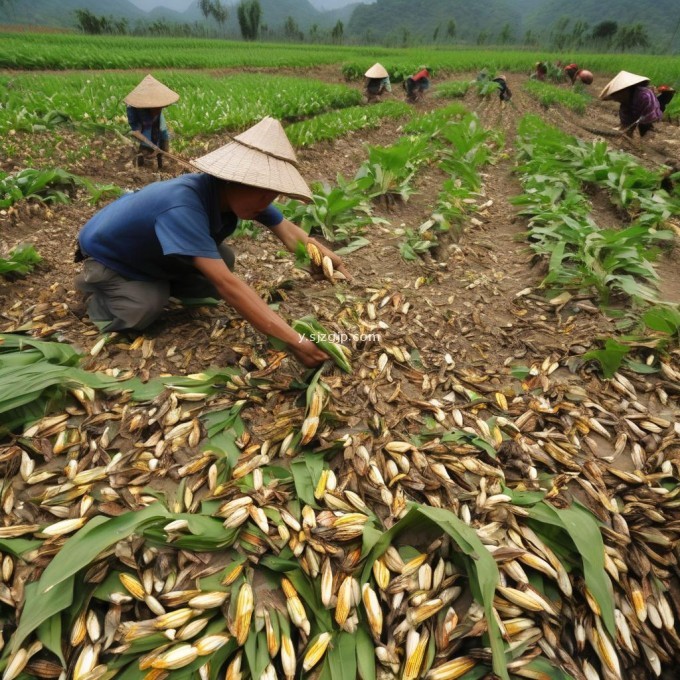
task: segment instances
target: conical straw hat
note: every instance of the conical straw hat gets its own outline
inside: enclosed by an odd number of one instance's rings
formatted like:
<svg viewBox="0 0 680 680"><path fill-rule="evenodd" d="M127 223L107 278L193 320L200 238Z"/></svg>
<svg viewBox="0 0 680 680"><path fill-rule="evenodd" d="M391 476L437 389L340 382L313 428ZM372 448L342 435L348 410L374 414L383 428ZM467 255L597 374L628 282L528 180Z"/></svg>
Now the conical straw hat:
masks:
<svg viewBox="0 0 680 680"><path fill-rule="evenodd" d="M603 89L599 96L600 99L606 100L612 95L627 88L635 85L649 82L648 78L625 71L620 71Z"/></svg>
<svg viewBox="0 0 680 680"><path fill-rule="evenodd" d="M385 78L389 75L386 69L379 63L376 63L366 71L364 75L368 78Z"/></svg>
<svg viewBox="0 0 680 680"><path fill-rule="evenodd" d="M171 105L179 100L179 95L161 83L152 76L148 74L125 98L125 103L136 108L152 108L165 107Z"/></svg>
<svg viewBox="0 0 680 680"><path fill-rule="evenodd" d="M296 168L297 160L295 153L279 121L270 117L266 117L254 126L234 138L229 143L206 155L191 161L192 165L199 170L221 179L270 190L305 201L311 200L311 191Z"/></svg>

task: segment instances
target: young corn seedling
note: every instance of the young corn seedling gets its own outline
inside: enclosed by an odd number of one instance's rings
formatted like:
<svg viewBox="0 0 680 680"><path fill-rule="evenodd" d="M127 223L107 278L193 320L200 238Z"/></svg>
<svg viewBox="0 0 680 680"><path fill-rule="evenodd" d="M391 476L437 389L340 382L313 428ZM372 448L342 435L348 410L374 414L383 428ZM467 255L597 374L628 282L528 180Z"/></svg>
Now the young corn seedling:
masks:
<svg viewBox="0 0 680 680"><path fill-rule="evenodd" d="M367 180L349 182L338 174L336 187L323 183L313 183L312 188L312 202L308 204L293 200L287 202L282 208L285 216L297 224L307 233L320 233L328 240L334 242L349 242L354 238L363 234L368 226L385 221L371 215L371 205L366 201L362 186Z"/></svg>
<svg viewBox="0 0 680 680"><path fill-rule="evenodd" d="M414 138L403 138L390 147L368 146L369 158L361 167L355 176L355 180L367 180L361 183L369 196L373 198L384 196L393 199L398 196L405 203L413 192L412 180L420 165L429 160L429 140L423 136Z"/></svg>
<svg viewBox="0 0 680 680"><path fill-rule="evenodd" d="M443 83L435 87L435 94L436 98L449 99L461 98L465 96L469 89L470 85L470 81L453 81L455 82Z"/></svg>

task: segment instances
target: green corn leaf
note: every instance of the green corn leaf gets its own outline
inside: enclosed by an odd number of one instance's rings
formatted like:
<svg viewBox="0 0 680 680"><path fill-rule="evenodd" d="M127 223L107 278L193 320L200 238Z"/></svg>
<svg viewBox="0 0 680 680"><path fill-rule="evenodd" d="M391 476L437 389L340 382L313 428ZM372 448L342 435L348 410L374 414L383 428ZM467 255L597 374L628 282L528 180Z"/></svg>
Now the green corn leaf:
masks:
<svg viewBox="0 0 680 680"><path fill-rule="evenodd" d="M357 677L357 641L356 634L352 634L344 632L341 632L334 637L329 646L326 657L326 662L329 667L331 680L344 680Z"/></svg>
<svg viewBox="0 0 680 680"><path fill-rule="evenodd" d="M66 662L62 650L62 643L63 639L62 632L62 621L60 615L54 615L42 623L37 630L37 637L47 649L54 653L61 662L64 667L66 667Z"/></svg>
<svg viewBox="0 0 680 680"><path fill-rule="evenodd" d="M355 632L356 643L357 669L361 680L376 680L375 648L371 637L363 626L359 626Z"/></svg>
<svg viewBox="0 0 680 680"><path fill-rule="evenodd" d="M136 512L132 512L108 519L104 517L95 517L68 540L47 566L38 582L29 584L26 588L25 604L18 627L12 639L12 650L17 651L28 636L50 617L69 607L73 598L73 581L76 573L91 562L103 551L137 531L147 523L160 519L167 519L169 513L161 504L156 503Z"/></svg>
<svg viewBox="0 0 680 680"><path fill-rule="evenodd" d="M582 560L584 577L588 587L601 609L603 622L609 634L615 639L616 629L614 617L614 605L612 584L604 568L604 545L597 521L591 513L577 503L568 508L557 509L545 502L540 502L528 509L531 519L556 526L564 530L572 540Z"/></svg>

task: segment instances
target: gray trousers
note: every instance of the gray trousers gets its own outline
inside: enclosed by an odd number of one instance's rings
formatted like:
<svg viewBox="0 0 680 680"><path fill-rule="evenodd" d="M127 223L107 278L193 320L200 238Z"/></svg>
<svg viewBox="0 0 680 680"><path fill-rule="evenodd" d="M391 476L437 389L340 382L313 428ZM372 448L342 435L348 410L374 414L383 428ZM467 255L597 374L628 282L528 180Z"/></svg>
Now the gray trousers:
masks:
<svg viewBox="0 0 680 680"><path fill-rule="evenodd" d="M177 280L162 280L146 281L130 280L88 256L84 261L82 271L75 279L76 289L90 296L87 301L88 315L105 331L117 331L129 329L143 330L159 317L171 296L185 299L211 297L220 298L211 282L189 263L177 258ZM223 243L217 247L228 268L233 271L235 264L235 255L232 249Z"/></svg>

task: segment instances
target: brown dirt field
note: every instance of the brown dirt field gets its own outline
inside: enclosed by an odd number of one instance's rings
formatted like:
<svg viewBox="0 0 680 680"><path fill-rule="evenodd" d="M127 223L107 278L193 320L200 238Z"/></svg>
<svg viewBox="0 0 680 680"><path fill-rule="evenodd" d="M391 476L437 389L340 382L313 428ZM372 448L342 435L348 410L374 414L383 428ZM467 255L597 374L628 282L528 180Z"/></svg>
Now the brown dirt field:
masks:
<svg viewBox="0 0 680 680"><path fill-rule="evenodd" d="M334 297L339 290L350 300L367 300L370 290L399 290L404 299L413 301L413 315L424 317L439 329L442 353L450 352L462 363L504 362L522 357L527 361L542 361L547 353L566 354L571 346L587 347L596 335L611 332L611 325L601 314L574 310L570 314L549 312L530 295L518 297L518 292L539 286L544 269L532 263L531 253L521 239L525 221L516 217L508 199L522 191L507 159L484 169L484 193L493 203L476 218L482 224L468 225L460 241L445 240L434 254L415 262L405 262L398 255L399 229L416 227L428 218L441 183L441 173L434 167L419 173L415 193L406 204L399 203L389 209L376 205L376 214L390 223L374 227L368 236L373 246L346 257L356 279L353 284L334 287L323 281L308 287L307 275L293 269L290 260L276 258L277 244L264 234L257 242L242 239L237 242L240 274L264 295L289 278L296 282L279 310L286 316L303 315L321 299L330 318L343 307ZM38 301L56 309L40 321L40 335L47 335L56 323L63 338L88 351L98 338L86 317L81 319L82 307L71 283L78 267L71 262L72 245L79 229L96 210L80 198L65 206L22 205L9 216L0 216L0 245L4 251L23 241L34 242L45 260L38 270L24 280L0 282L0 305L5 311L0 330L14 330L31 319L25 308ZM84 142L81 136L58 129L56 147L65 161L60 166L100 182L111 182L132 190L149 182L172 177L182 169L171 160L161 175L149 168L131 169L131 152L115 139L97 136L88 140L89 152L69 161ZM333 180L337 172L350 177L366 157L365 144L388 145L400 136L400 122L387 121L378 129L353 132L335 141L322 143L299 152L301 171L308 180ZM535 112L569 132L590 140L595 136L582 128L585 119L566 111L544 110L521 89L522 76L509 76L514 105L501 109L496 98L479 99L471 89L464 102L489 126L504 129L508 155L512 155L516 123L525 112ZM187 311L178 309L148 332L164 348L196 343L197 326L210 329L228 318L258 346L263 348L263 339L236 320L228 308L222 306ZM675 143L680 137L677 127L662 125L651 146L626 148L651 165L666 160L656 149L659 139ZM677 251L666 253L660 264L663 294L674 300L678 294ZM615 121L615 110L606 103L593 103L587 115L588 127L609 128ZM599 220L609 226L621 222L608 201L601 196L593 205ZM322 67L310 70L309 76L336 82L342 79L335 68ZM107 350L107 359L124 366L128 360L122 344L118 350L115 345ZM20 153L13 158L3 158L0 167L8 172L26 166ZM427 110L446 103L429 95L419 108ZM185 368L199 371L204 361L196 356ZM413 331L407 322L404 328L389 330L398 337ZM427 285L415 291L415 281L425 275ZM170 370L174 367L162 361L152 371ZM56 144L49 134L45 136L45 145ZM613 140L623 146L632 147L628 141ZM560 327L569 317L569 331ZM596 92L602 82L592 86Z"/></svg>
<svg viewBox="0 0 680 680"><path fill-rule="evenodd" d="M373 211L387 223L375 225L366 235L372 244L344 258L355 280L333 284L294 267L292 256L278 254L282 246L264 230L254 237L234 239L238 273L287 320L313 313L324 325L378 337L353 341L353 375L324 375L332 390L334 423L318 438L323 446L346 433L373 431L377 438L405 438L424 429L433 398L460 408L468 430L497 414L494 400L511 404L503 413L530 415L528 428L579 443L579 459L588 461L585 480L613 469L633 470L629 449L615 457L614 444L617 426L625 430L624 419L631 404L592 371L578 367L576 357L617 332L613 322L601 313L588 295L575 295L567 303L549 302L540 288L546 265L535 260L523 236L527 224L508 200L522 191L512 163L517 124L523 113L534 112L579 138L592 139L596 136L583 127L608 129L617 123L613 106L594 102L584 117L556 109L543 109L522 90L523 76L510 75L514 105L501 109L496 98L481 100L470 90L464 102L488 127L503 128L507 147L494 164L484 167L480 212L470 213L461 236L447 235L429 255L415 261L404 261L398 252L403 229L415 229L431 216L444 176L436 166L425 167L417 176L414 193L407 203L376 204ZM80 265L73 264L73 247L78 231L96 210L79 193L69 205L22 204L0 214L0 253L22 242L34 243L44 262L25 279L0 280L0 332L18 332L70 342L86 354L85 368L99 370L121 369L146 379L160 374L187 375L213 366L235 366L253 372L280 359L264 338L224 303L188 309L173 301L164 316L143 334L143 343L133 345L135 333L112 334L97 354L89 354L101 339L72 283ZM132 190L181 173L180 166L170 161L162 173L131 167L132 152L110 137L84 138L64 129L44 136L45 153L29 160L36 166L55 164L47 152L56 147L63 169ZM305 179L333 181L338 173L351 178L366 157L366 145L389 145L401 135L401 121L387 121L378 129L361 131L299 151L300 168ZM287 357L271 374L272 386L266 401L246 406L242 413L256 443L267 438L281 410L290 409L297 424L304 416L297 381L303 370ZM197 457L198 447L164 453L155 474L133 471L137 488L173 491L177 486L177 466ZM680 148L679 128L663 124L644 148L622 139L608 138L652 167L666 161L667 149ZM648 413L677 421L679 387L667 384L665 401L648 376L630 376ZM581 394L607 406L604 417L612 437L584 436L574 425ZM570 479L581 476L574 462L566 474L556 474L552 491L564 498L577 498L607 521L601 502ZM659 264L662 297L680 300L680 276L677 247L663 254ZM593 194L593 213L600 224L615 227L623 222L604 195ZM11 157L0 156L0 168L10 172L27 166L25 138L18 134L12 142L19 151ZM379 353L396 349L418 357L418 361L391 361L389 379L376 370ZM139 447L118 417L109 444L125 453ZM117 502L94 506L104 514L116 514L137 501L129 494ZM305 72L308 76L338 83L338 70L325 67ZM537 369L523 385L509 373L514 364ZM419 108L425 111L448 103L428 95ZM468 400L455 397L463 385L480 397ZM364 311L369 302L376 304L376 319L369 323ZM629 680L646 680L647 668L639 665ZM198 139L186 154L204 144L219 145L217 139ZM27 501L24 513L43 512ZM502 467L513 453L499 452ZM347 488L360 488L355 473ZM596 93L604 82L601 78L591 87ZM680 455L668 448L668 461ZM234 395L217 397L225 405ZM27 492L19 479L18 496ZM627 487L615 481L616 493ZM550 472L562 469L550 462Z"/></svg>

